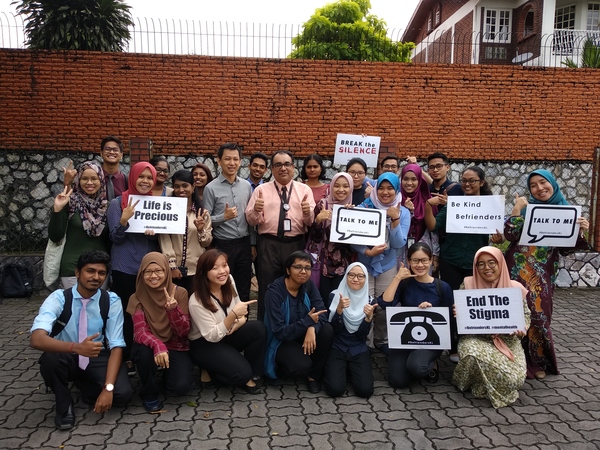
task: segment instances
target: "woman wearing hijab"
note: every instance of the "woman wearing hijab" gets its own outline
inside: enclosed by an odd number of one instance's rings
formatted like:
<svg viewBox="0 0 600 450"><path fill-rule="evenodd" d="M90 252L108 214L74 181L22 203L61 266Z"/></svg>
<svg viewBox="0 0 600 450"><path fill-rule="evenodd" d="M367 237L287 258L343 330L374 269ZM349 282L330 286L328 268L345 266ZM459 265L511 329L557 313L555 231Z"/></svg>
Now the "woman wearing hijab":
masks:
<svg viewBox="0 0 600 450"><path fill-rule="evenodd" d="M488 398L496 409L515 402L519 396L518 391L523 385L526 375L526 361L521 339L525 334L526 330L519 330L509 335L465 335L460 337L458 348L460 360L454 371L452 381L462 392L470 389L476 398ZM521 283L511 280L504 256L498 248L486 246L477 251L473 264L473 276L464 278L464 289L519 288L522 294L526 328L530 325L530 315L526 300L527 290Z"/></svg>
<svg viewBox="0 0 600 450"><path fill-rule="evenodd" d="M349 244L335 243L329 241L331 229L331 221L333 206L337 204L344 206L351 205L353 186L352 177L344 171L335 175L330 184L330 190L327 198L320 201L315 208L315 220L309 231L309 238L307 246L308 253L317 254L321 267L321 273L319 289L322 298L326 306L329 307L329 294L338 287L348 266L355 258L355 253Z"/></svg>
<svg viewBox="0 0 600 450"><path fill-rule="evenodd" d="M368 283L369 287L369 294L374 297L379 297L387 289L397 272L397 257L406 244L410 225L410 213L408 209L401 205L402 196L400 192L400 180L396 174L388 172L380 175L370 195L359 207L383 210L386 214L386 243L371 247L360 245L352 245L353 249L357 251L359 260L367 269L369 277ZM385 312L378 308L375 312L373 324L373 346L387 353L387 326L385 318Z"/></svg>
<svg viewBox="0 0 600 450"><path fill-rule="evenodd" d="M147 162L139 162L132 166L129 175L129 188L110 202L107 217L110 238L112 242L111 256L112 272L112 290L121 298L124 312L127 308L128 300L135 291L137 276L143 257L149 252L159 252L158 238L152 230L145 233L126 233L129 226L129 221L134 215L137 202L133 202L130 195L144 195L151 196L156 177L156 172L153 166ZM133 339L133 323L130 315L125 312L123 332L127 347L124 351L124 359L127 363L131 374L133 366L128 357Z"/></svg>
<svg viewBox="0 0 600 450"><path fill-rule="evenodd" d="M75 271L78 257L85 251L92 250L100 250L109 253L109 245L107 221L106 215L108 206L104 173L98 165L92 162L83 162L77 169L72 191L68 186L55 198L48 228L49 239L53 242L58 243L66 239L61 259L59 275L64 289L72 287L76 284Z"/></svg>
<svg viewBox="0 0 600 450"><path fill-rule="evenodd" d="M167 390L176 395L185 395L194 385L192 375L193 365L188 352L190 343L187 338L190 328L190 318L188 308L188 294L185 289L173 284L168 262L165 256L157 252L152 252L143 257L137 276L135 293L130 297L127 312L133 317L134 329L134 341L131 352L131 357L137 368L141 381L140 397L147 411L154 412L163 408L159 399L159 390L155 378L158 367L162 368Z"/></svg>
<svg viewBox="0 0 600 450"><path fill-rule="evenodd" d="M505 254L506 262L510 271L510 276L528 288L527 302L531 313L531 324L526 337L522 340L527 360L527 378L544 379L547 373L560 374L557 365L551 328L553 305L552 300L558 268L559 253L564 253L577 249L589 249L589 245L582 234L589 229L589 223L583 216L577 219L581 232L575 246L571 248L562 248L538 246L520 246L519 242L523 228L527 204L568 205L553 175L547 170L540 169L532 172L528 177L529 201L524 197L516 196L516 201L510 217L505 221L504 236L511 243Z"/></svg>
<svg viewBox="0 0 600 450"><path fill-rule="evenodd" d="M328 395L335 397L343 395L346 389L348 371L355 394L360 397L367 398L373 394L374 383L370 353L366 343L366 339L370 329L375 306L370 304L366 267L360 263L352 263L348 267L338 289L332 292L331 306L329 308L329 320L334 330L334 340L326 362L324 376L325 389Z"/></svg>
<svg viewBox="0 0 600 450"><path fill-rule="evenodd" d="M433 255L433 272L437 272L439 261L439 239L437 233L427 230L425 222L425 205L427 201L431 196L428 184L419 165L414 163L410 163L403 167L400 177L401 183L402 205L406 207L411 213L411 221L406 248L417 242L424 242L432 249ZM406 255L404 254L398 259L406 265ZM437 213L437 206L433 206L432 210L434 217Z"/></svg>

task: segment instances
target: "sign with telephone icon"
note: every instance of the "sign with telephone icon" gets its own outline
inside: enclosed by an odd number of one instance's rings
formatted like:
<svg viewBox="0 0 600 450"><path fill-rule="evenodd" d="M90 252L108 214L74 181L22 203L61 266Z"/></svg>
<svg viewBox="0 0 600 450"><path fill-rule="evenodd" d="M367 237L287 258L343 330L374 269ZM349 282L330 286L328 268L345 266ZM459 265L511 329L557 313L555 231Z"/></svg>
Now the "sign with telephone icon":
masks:
<svg viewBox="0 0 600 450"><path fill-rule="evenodd" d="M423 309L416 307L387 307L386 311L389 347L393 349L420 349L439 350L451 348L449 317L449 309L445 307L434 307Z"/></svg>

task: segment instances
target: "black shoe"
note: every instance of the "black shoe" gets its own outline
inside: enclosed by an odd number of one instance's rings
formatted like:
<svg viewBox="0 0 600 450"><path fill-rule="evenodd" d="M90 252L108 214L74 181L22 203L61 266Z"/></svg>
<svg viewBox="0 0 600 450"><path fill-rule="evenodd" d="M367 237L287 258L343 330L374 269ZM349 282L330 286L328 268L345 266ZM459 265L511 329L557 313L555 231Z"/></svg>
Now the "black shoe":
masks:
<svg viewBox="0 0 600 450"><path fill-rule="evenodd" d="M309 392L313 393L314 394L319 393L321 390L321 383L317 380L308 380L307 384Z"/></svg>
<svg viewBox="0 0 600 450"><path fill-rule="evenodd" d="M147 412L152 413L159 411L162 409L162 405L159 399L157 398L155 399L142 399L142 402Z"/></svg>
<svg viewBox="0 0 600 450"><path fill-rule="evenodd" d="M133 362L134 361L126 361L127 372L129 377L134 377L137 373L135 365Z"/></svg>
<svg viewBox="0 0 600 450"><path fill-rule="evenodd" d="M66 412L61 415L57 414L55 418L55 424L57 429L62 430L68 430L74 427L75 421L75 416L72 403L68 408Z"/></svg>
<svg viewBox="0 0 600 450"><path fill-rule="evenodd" d="M427 376L426 378L429 383L437 383L439 379L439 372L437 368L435 368L431 370L431 371Z"/></svg>
<svg viewBox="0 0 600 450"><path fill-rule="evenodd" d="M244 390L249 394L253 395L262 393L263 391L262 387L258 385L252 386L244 385Z"/></svg>

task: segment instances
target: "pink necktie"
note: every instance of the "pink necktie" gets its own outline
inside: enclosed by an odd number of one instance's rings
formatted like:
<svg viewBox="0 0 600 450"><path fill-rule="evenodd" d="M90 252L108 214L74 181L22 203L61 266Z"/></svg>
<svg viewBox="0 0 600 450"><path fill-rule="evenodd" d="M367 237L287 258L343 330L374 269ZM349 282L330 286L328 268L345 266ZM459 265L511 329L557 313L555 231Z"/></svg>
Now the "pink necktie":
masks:
<svg viewBox="0 0 600 450"><path fill-rule="evenodd" d="M91 299L85 299L81 299L82 304L82 308L80 312L79 319L78 338L80 343L84 341L87 337L87 313L86 308ZM79 366L82 370L86 369L89 363L89 357L79 355Z"/></svg>

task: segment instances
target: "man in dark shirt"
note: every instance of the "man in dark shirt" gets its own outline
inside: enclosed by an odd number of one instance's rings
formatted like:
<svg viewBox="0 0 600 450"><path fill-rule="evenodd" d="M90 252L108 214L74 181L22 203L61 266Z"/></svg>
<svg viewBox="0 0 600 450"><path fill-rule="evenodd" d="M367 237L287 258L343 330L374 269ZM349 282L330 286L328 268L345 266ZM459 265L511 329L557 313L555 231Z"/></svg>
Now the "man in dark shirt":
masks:
<svg viewBox="0 0 600 450"><path fill-rule="evenodd" d="M447 174L450 169L448 157L442 153L434 153L428 156L428 172L433 181L429 186L430 192L433 194L463 195L462 189L459 182L453 182L447 178Z"/></svg>
<svg viewBox="0 0 600 450"><path fill-rule="evenodd" d="M109 203L114 198L122 194L128 187L128 183L127 176L120 171L119 163L123 160L123 145L120 139L115 136L106 136L101 143L101 156L103 160L102 168L106 178L107 190L107 195Z"/></svg>

